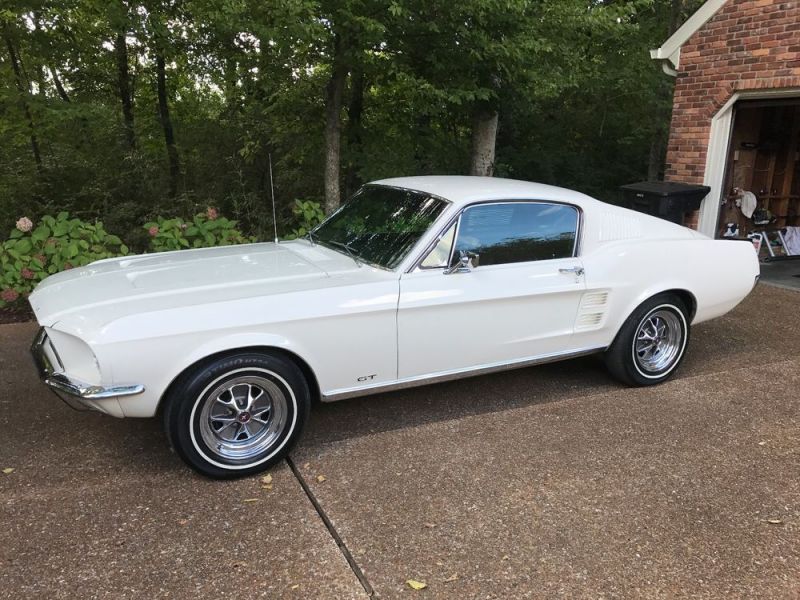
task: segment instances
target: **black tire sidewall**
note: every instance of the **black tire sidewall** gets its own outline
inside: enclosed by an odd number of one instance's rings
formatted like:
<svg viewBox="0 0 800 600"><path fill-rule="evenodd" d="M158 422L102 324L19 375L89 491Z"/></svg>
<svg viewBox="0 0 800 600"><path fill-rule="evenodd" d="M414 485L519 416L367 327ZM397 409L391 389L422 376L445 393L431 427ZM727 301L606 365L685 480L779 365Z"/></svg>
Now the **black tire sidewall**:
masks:
<svg viewBox="0 0 800 600"><path fill-rule="evenodd" d="M170 392L165 409L165 427L174 448L184 461L201 474L215 478L235 478L262 472L282 459L288 452L300 436L308 417L310 402L309 388L301 371L294 363L280 356L256 353L241 353L220 358L197 368L175 384ZM212 452L204 442L198 431L200 415L204 403L208 401L208 394L227 379L244 375L249 374L270 379L285 390L289 415L284 430L275 442L254 460L244 464L229 462Z"/></svg>
<svg viewBox="0 0 800 600"><path fill-rule="evenodd" d="M685 356L690 337L690 325L685 304L677 295L667 293L654 296L639 306L629 317L624 324L606 355L606 363L610 371L616 378L629 385L638 386L646 386L658 384L670 378L679 367ZM669 367L663 371L656 374L646 374L641 371L634 356L637 331L644 319L657 309L667 309L675 313L680 320L683 334L682 346L679 354Z"/></svg>

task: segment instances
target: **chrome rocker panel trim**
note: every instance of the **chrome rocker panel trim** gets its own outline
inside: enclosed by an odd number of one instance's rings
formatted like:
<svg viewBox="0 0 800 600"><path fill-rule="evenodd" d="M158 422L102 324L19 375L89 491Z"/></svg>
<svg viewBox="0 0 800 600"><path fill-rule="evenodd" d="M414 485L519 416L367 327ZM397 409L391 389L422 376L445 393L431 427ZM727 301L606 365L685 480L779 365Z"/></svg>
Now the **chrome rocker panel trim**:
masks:
<svg viewBox="0 0 800 600"><path fill-rule="evenodd" d="M41 380L54 391L64 393L85 400L99 400L139 394L146 390L142 384L123 384L106 387L89 384L68 376L63 371L63 367L54 347L50 343L45 329L41 328L38 333L31 348L33 359ZM54 366L45 351L45 344L50 344L51 353L59 363L58 368Z"/></svg>
<svg viewBox="0 0 800 600"><path fill-rule="evenodd" d="M608 347L594 347L555 353L512 361L451 370L433 374L411 377L388 383L373 384L366 386L334 390L322 395L322 402L332 402L362 396L410 388L436 383L440 383L453 380L539 365L595 354L605 351Z"/></svg>

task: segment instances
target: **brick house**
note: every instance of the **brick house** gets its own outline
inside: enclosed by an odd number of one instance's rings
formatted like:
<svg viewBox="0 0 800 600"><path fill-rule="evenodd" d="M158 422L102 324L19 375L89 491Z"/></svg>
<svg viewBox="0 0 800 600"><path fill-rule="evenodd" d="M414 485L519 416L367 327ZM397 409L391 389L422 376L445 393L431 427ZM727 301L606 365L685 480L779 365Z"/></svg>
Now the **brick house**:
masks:
<svg viewBox="0 0 800 600"><path fill-rule="evenodd" d="M665 180L709 185L711 190L698 211L686 215L684 223L712 236L718 236L728 221L738 222L747 231L755 227L734 205L732 189L737 187L755 193L759 207L768 209L774 217L772 227L800 226L800 2L782 0L709 0L659 48L651 51L652 58L661 61L664 72L676 78L671 126L666 161Z"/></svg>

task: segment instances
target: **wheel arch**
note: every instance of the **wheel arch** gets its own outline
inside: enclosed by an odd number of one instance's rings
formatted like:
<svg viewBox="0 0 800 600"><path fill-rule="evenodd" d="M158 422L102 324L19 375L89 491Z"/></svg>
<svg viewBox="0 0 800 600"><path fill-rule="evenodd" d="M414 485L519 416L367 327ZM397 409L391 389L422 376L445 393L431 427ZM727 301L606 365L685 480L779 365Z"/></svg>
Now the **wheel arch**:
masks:
<svg viewBox="0 0 800 600"><path fill-rule="evenodd" d="M666 294L673 294L679 297L684 303L688 311L687 318L687 322L691 324L697 312L697 299L693 293L686 289L677 288L675 289L668 289L653 295Z"/></svg>
<svg viewBox="0 0 800 600"><path fill-rule="evenodd" d="M697 311L697 300L695 294L690 291L687 287L678 285L668 285L653 289L648 289L637 297L628 308L624 315L623 322L637 309L643 304L653 298L660 295L671 294L676 296L683 301L688 311L687 317L687 321L690 325Z"/></svg>
<svg viewBox="0 0 800 600"><path fill-rule="evenodd" d="M697 300L695 295L685 287L675 286L656 290L649 290L637 297L627 308L621 316L621 319L616 328L610 347L618 337L623 327L632 314L641 306L646 302L657 296L667 294L673 294L683 301L688 311L687 318L687 324L690 326L697 312Z"/></svg>
<svg viewBox="0 0 800 600"><path fill-rule="evenodd" d="M316 402L320 399L321 394L318 380L314 371L307 361L296 353L278 346L256 344L220 350L198 359L184 367L170 382L158 400L157 415L162 413L166 398L176 386L180 385L190 374L206 365L222 358L244 352L253 352L280 356L294 363L301 371L309 387L309 391L312 402Z"/></svg>

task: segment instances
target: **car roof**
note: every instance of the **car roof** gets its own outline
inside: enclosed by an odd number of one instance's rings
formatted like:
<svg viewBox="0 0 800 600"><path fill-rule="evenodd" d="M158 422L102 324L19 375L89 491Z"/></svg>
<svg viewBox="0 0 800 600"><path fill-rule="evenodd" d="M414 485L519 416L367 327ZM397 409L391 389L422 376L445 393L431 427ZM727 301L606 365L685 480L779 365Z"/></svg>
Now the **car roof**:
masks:
<svg viewBox="0 0 800 600"><path fill-rule="evenodd" d="M416 176L384 179L372 182L369 185L383 185L425 192L449 200L458 206L484 200L520 199L560 201L582 205L600 202L579 192L551 185L502 178L469 176Z"/></svg>

